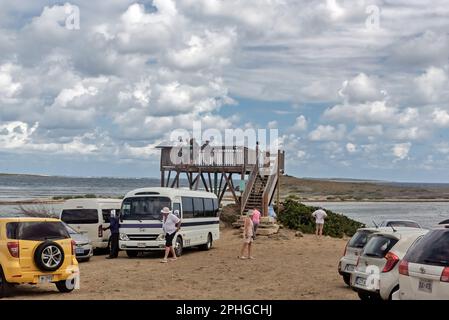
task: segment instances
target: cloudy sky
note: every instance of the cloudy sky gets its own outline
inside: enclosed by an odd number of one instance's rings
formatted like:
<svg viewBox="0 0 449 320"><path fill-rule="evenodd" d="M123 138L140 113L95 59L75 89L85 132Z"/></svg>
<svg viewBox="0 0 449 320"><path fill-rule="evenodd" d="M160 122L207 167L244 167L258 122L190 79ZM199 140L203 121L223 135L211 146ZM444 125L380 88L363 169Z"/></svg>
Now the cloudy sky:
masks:
<svg viewBox="0 0 449 320"><path fill-rule="evenodd" d="M203 128L277 128L287 155L287 173L298 176L362 178L405 181L449 182L449 7L446 0L363 0L359 1L333 0L311 1L307 0L171 0L135 1L119 0L97 1L0 1L0 172L34 173L85 176L158 176L158 151L153 147L166 139L173 129L182 128L191 129L193 121L202 121Z"/></svg>

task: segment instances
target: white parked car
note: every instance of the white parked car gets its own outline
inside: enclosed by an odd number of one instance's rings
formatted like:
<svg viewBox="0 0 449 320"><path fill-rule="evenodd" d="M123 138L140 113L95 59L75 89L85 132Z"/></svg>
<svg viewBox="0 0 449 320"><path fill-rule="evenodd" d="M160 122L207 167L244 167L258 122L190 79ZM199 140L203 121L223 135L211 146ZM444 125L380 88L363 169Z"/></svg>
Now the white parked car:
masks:
<svg viewBox="0 0 449 320"><path fill-rule="evenodd" d="M399 266L399 283L400 287L399 291L394 298L405 300L426 300L430 299L435 300L449 300L449 223L438 227L431 231L415 244L409 250Z"/></svg>
<svg viewBox="0 0 449 320"><path fill-rule="evenodd" d="M428 232L429 230L413 228L390 228L390 230L378 232L371 235L358 260L357 266L351 278L351 286L358 294L361 300L387 300L392 299L392 295L399 289L399 275L398 270L399 262L404 256L413 243Z"/></svg>
<svg viewBox="0 0 449 320"><path fill-rule="evenodd" d="M358 259L364 248L368 240L369 236L376 232L386 230L383 228L359 228L357 231L348 242L345 248L343 256L340 260L338 266L338 270L339 274L343 277L345 284L349 286L352 273L354 272Z"/></svg>
<svg viewBox="0 0 449 320"><path fill-rule="evenodd" d="M91 260L90 259L93 255L93 248L92 243L87 236L84 235L78 232L65 223L63 221L63 223L67 230L71 238L75 241L75 246L76 244L75 250L76 258L78 262L87 261Z"/></svg>

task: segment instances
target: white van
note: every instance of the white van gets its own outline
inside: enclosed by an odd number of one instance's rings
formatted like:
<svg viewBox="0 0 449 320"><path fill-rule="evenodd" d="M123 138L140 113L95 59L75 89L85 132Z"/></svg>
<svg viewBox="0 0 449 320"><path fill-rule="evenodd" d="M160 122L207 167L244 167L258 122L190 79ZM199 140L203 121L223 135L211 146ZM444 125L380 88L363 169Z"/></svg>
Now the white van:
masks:
<svg viewBox="0 0 449 320"><path fill-rule="evenodd" d="M118 214L121 207L122 200L116 199L108 199L93 198L89 199L71 199L66 201L61 209L60 218L63 221L80 233L85 234L92 242L93 249L97 249L108 248L109 244L110 232L109 230L103 231L103 227L109 226L110 214L111 210L116 210Z"/></svg>
<svg viewBox="0 0 449 320"><path fill-rule="evenodd" d="M161 209L167 207L174 211L178 209L181 222L181 228L174 238L174 243L176 255L181 256L183 248L197 246L208 251L212 246L212 242L219 239L219 216L218 199L214 193L184 189L156 187L139 189L129 192L125 197L123 201L120 218L120 237L119 246L121 250L126 250L128 257L136 257L140 251L161 250L165 248Z"/></svg>

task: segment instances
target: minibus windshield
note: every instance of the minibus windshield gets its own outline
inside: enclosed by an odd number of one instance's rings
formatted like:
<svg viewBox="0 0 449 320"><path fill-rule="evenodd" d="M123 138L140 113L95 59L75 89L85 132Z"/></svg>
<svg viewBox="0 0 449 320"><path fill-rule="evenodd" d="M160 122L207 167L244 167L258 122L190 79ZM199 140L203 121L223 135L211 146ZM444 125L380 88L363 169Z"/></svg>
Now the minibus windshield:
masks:
<svg viewBox="0 0 449 320"><path fill-rule="evenodd" d="M156 196L152 197L132 197L124 199L121 212L121 218L124 220L161 220L162 216L161 212L162 208L167 207L171 209L171 203L170 198L166 197L159 197Z"/></svg>

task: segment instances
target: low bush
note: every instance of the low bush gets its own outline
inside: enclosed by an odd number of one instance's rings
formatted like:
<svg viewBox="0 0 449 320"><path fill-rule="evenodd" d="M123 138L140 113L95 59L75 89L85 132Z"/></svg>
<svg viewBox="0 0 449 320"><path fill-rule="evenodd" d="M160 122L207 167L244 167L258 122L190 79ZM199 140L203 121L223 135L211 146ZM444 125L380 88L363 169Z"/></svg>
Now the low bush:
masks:
<svg viewBox="0 0 449 320"><path fill-rule="evenodd" d="M309 206L302 204L294 199L288 198L282 204L281 211L277 218L285 227L296 230L299 230L304 233L315 233L315 220L312 216L313 212L318 209L317 207ZM351 236L355 233L357 229L365 226L364 224L349 218L341 214L335 213L329 210L324 209L328 215L325 221L323 233L332 237L342 238L344 235Z"/></svg>

